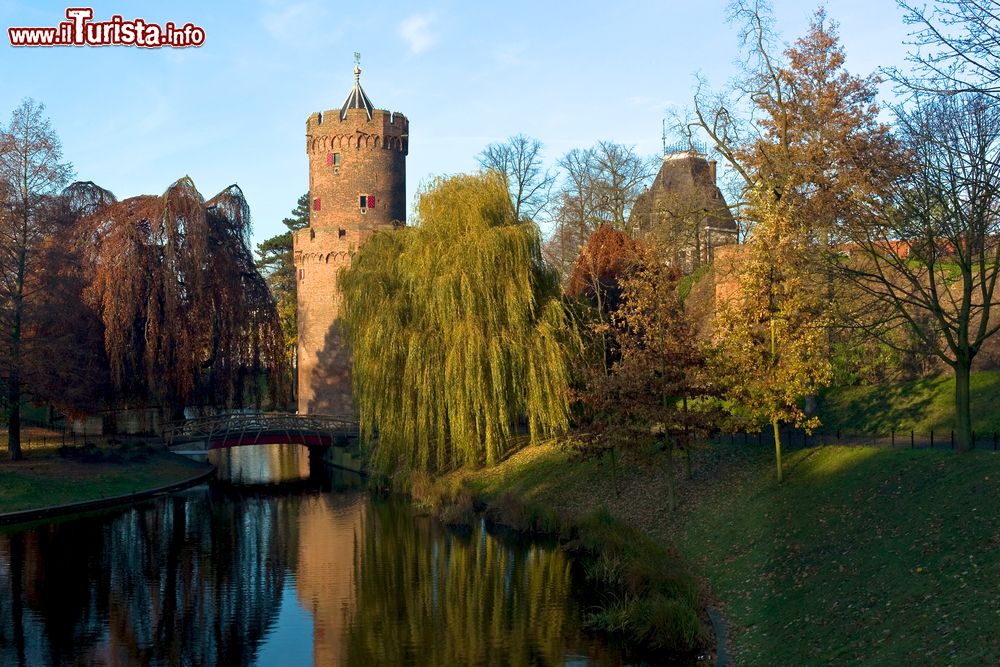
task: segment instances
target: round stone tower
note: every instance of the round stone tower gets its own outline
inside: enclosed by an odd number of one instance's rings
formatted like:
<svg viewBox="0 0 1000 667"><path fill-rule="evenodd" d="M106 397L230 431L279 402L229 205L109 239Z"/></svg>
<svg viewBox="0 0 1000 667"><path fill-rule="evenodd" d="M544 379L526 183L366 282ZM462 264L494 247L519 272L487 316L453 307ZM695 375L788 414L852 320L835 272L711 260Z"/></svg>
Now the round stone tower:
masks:
<svg viewBox="0 0 1000 667"><path fill-rule="evenodd" d="M360 84L360 67L354 66L355 84L341 108L310 115L306 124L306 149L309 160L310 223L307 228L296 231L293 236L294 262L297 270L298 372L298 413L348 415L353 413L350 372L350 356L343 340L339 323L340 297L337 287L337 272L350 264L353 253L376 231L402 225L405 221L405 160L408 150L408 120L402 114L375 109Z"/></svg>

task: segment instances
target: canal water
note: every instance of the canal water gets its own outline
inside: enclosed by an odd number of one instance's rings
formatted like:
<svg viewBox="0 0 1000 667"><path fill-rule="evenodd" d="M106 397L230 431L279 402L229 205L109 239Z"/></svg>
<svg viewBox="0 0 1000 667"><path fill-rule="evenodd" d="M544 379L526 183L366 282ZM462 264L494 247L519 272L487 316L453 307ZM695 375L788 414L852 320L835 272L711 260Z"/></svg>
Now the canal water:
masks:
<svg viewBox="0 0 1000 667"><path fill-rule="evenodd" d="M216 482L129 508L23 528L0 529L0 666L40 667L46 665L393 665L621 665L624 655L582 630L581 622L587 603L576 595L571 565L557 546L493 534L480 525L458 533L414 512L404 502L372 498L355 475L319 465L310 469L306 451L295 444L236 448L210 454L220 473Z"/></svg>

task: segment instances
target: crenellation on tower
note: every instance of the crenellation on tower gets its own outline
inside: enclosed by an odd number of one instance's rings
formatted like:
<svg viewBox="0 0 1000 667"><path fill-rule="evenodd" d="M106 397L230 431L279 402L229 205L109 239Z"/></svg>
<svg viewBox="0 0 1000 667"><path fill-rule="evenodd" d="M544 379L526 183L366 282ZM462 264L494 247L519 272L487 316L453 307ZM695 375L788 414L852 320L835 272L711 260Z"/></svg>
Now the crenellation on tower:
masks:
<svg viewBox="0 0 1000 667"><path fill-rule="evenodd" d="M306 151L309 161L310 226L293 234L293 255L297 272L298 336L298 408L300 413L323 414L353 414L350 375L350 357L343 340L339 322L340 298L337 288L338 270L349 266L359 247L377 231L405 224L405 159L408 152L409 121L402 113L374 108L360 84L360 67L355 67L355 84L341 108L312 113L306 120Z"/></svg>

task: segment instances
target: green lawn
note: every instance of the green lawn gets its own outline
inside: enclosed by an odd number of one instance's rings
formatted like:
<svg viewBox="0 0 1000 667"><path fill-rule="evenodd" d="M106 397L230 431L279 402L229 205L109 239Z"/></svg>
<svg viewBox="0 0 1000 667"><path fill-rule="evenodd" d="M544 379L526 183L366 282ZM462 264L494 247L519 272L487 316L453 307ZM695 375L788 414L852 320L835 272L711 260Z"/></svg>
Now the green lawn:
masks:
<svg viewBox="0 0 1000 667"><path fill-rule="evenodd" d="M829 432L839 429L844 431L888 434L893 428L898 432L914 431L926 434L932 430L942 434L953 429L954 401L954 380L950 375L891 385L859 386L829 389L820 397L819 412L823 431ZM1000 410L997 405L1000 394L1000 371L974 372L971 378L971 408L974 430L984 438L991 438L994 431L1000 432Z"/></svg>
<svg viewBox="0 0 1000 667"><path fill-rule="evenodd" d="M15 462L4 460L0 463L0 513L10 512L134 493L179 482L192 477L205 470L205 465L172 454L160 453L138 456L133 460L90 462L67 460L56 455L54 447L44 451L40 448L28 452L28 460Z"/></svg>
<svg viewBox="0 0 1000 667"><path fill-rule="evenodd" d="M669 549L676 549L703 579L709 599L715 599L732 625L732 643L738 665L1000 665L1000 508L1000 456L991 452L956 453L949 451L822 447L791 452L786 459L786 483L774 483L770 448L711 446L698 453L692 479L679 481L680 509L672 516L667 509L663 454L626 457L619 467L619 495L615 496L612 470L606 461L577 462L554 444L526 449L499 466L465 474L466 485L487 502L510 491L534 506L537 512L575 518L604 505L615 518L644 531Z"/></svg>
<svg viewBox="0 0 1000 667"><path fill-rule="evenodd" d="M1000 490L1000 456L985 451L959 455L949 452L826 447L795 452L789 456L787 482L778 487L765 472L768 457L739 474L727 475L683 511L674 543L705 574L734 626L739 664L837 665L1000 665Z"/></svg>

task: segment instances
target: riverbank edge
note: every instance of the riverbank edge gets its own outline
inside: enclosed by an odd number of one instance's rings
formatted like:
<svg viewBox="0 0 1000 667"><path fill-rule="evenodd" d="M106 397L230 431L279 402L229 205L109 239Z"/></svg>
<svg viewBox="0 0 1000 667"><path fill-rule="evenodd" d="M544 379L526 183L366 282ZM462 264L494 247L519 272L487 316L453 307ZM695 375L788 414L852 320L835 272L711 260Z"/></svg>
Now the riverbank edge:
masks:
<svg viewBox="0 0 1000 667"><path fill-rule="evenodd" d="M216 474L216 466L206 463L206 469L191 477L153 488L110 497L78 501L50 506L45 506L0 514L0 526L9 526L44 519L108 508L129 505L146 500L157 495L183 490L208 480Z"/></svg>
<svg viewBox="0 0 1000 667"><path fill-rule="evenodd" d="M465 528L477 516L488 523L525 536L542 536L556 538L573 559L579 557L588 550L580 546L579 534L589 519L607 522L609 531L626 539L637 534L668 556L674 556L663 545L643 531L612 517L597 506L586 516L570 518L554 516L547 508L524 499L512 487L493 494L477 493L467 484L466 476L453 474L431 479L418 477L406 480L403 491L415 505L446 525ZM714 653L714 667L730 667L732 663L728 647L727 622L721 610L707 601L707 591L701 591L697 612L705 630L709 631L711 636L704 636L695 649ZM621 634L608 628L595 628L599 633ZM591 558L600 559L604 554L591 551ZM698 583L704 585L705 581L699 577ZM608 583L597 580L599 585Z"/></svg>

